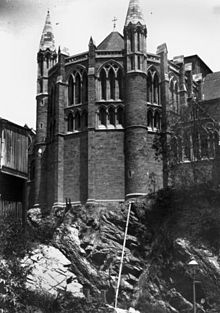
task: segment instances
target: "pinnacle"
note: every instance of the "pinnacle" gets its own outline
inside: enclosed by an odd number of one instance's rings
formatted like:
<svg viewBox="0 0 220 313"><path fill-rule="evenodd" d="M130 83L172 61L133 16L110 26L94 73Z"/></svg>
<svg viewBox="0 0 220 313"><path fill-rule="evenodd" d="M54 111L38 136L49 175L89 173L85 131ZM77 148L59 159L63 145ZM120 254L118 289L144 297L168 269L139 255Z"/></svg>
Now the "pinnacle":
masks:
<svg viewBox="0 0 220 313"><path fill-rule="evenodd" d="M128 26L129 23L136 24L139 22L140 24L145 25L145 23L142 9L139 0L130 0L125 23L125 26Z"/></svg>
<svg viewBox="0 0 220 313"><path fill-rule="evenodd" d="M56 50L55 49L55 43L53 31L50 19L50 13L48 9L46 19L43 31L41 38L40 45L40 50L44 50L49 49L52 51Z"/></svg>

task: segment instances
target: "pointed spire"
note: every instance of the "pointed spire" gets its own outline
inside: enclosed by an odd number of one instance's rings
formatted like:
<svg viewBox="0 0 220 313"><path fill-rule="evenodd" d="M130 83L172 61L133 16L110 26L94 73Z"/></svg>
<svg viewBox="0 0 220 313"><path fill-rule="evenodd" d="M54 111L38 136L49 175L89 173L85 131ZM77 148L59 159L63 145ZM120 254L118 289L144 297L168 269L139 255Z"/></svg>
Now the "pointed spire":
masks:
<svg viewBox="0 0 220 313"><path fill-rule="evenodd" d="M55 49L55 43L53 31L50 19L50 14L49 10L48 10L44 27L43 32L41 37L40 46L40 50L44 50L49 49L52 51L56 50Z"/></svg>
<svg viewBox="0 0 220 313"><path fill-rule="evenodd" d="M140 23L143 25L145 25L145 23L144 18L141 6L139 0L130 0L125 23L125 26L128 26L129 23L136 24L139 22Z"/></svg>

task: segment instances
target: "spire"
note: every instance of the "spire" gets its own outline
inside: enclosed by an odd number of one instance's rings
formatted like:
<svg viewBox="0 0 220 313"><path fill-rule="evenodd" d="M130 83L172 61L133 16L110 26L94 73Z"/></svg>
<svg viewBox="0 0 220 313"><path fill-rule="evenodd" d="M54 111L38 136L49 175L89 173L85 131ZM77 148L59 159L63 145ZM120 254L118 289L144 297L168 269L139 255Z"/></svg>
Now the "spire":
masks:
<svg viewBox="0 0 220 313"><path fill-rule="evenodd" d="M143 25L145 25L145 23L144 18L141 6L139 0L130 0L125 23L125 26L128 26L129 23L136 24L139 22L140 23Z"/></svg>
<svg viewBox="0 0 220 313"><path fill-rule="evenodd" d="M48 10L45 23L43 31L41 38L40 45L40 50L44 50L49 49L52 51L56 50L55 49L55 43L53 31L50 19L50 13Z"/></svg>

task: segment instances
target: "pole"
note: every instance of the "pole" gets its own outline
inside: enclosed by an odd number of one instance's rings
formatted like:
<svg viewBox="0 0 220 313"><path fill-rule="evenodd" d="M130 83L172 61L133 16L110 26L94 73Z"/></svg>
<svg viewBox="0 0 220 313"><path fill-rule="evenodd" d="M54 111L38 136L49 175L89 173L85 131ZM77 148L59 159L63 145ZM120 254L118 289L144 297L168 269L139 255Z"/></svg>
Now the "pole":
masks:
<svg viewBox="0 0 220 313"><path fill-rule="evenodd" d="M193 282L193 312L196 313L197 310L196 305L196 286L195 275L195 271L194 269Z"/></svg>
<svg viewBox="0 0 220 313"><path fill-rule="evenodd" d="M118 280L116 291L115 300L115 308L117 308L118 295L119 291L120 284L121 280L121 276L123 264L124 255L126 243L128 228L130 216L131 206L132 202L129 202L129 206L128 211L126 225L124 239L122 251L120 264Z"/></svg>

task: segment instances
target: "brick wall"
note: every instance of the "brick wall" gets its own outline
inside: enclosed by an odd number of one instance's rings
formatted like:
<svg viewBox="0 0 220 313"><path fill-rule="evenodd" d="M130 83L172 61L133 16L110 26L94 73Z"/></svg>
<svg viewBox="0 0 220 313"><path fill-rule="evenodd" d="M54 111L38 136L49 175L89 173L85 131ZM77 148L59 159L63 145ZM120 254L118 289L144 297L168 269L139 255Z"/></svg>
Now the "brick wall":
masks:
<svg viewBox="0 0 220 313"><path fill-rule="evenodd" d="M124 186L124 181L125 177L124 170L124 131L114 131L116 130L110 131L96 131L95 136L95 146L96 150L95 155L95 193L96 199L106 200L123 199L125 195Z"/></svg>
<svg viewBox="0 0 220 313"><path fill-rule="evenodd" d="M84 133L77 133L69 135L65 137L64 150L64 198L70 198L72 202L79 201L85 202L87 200L88 188L88 161L87 144L88 140L87 133L83 132Z"/></svg>

